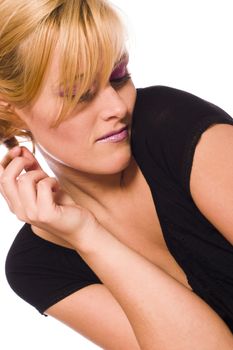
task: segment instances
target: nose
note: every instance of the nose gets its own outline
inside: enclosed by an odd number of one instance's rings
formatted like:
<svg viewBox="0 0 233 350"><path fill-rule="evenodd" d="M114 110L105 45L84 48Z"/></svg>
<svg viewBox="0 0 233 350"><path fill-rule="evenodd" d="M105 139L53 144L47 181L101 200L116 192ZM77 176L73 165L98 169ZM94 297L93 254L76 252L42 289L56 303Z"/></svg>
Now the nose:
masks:
<svg viewBox="0 0 233 350"><path fill-rule="evenodd" d="M128 109L127 105L125 101L117 90L115 90L110 84L107 86L105 86L99 95L99 115L102 119L107 120L111 118L117 118L121 119L125 117L127 115Z"/></svg>

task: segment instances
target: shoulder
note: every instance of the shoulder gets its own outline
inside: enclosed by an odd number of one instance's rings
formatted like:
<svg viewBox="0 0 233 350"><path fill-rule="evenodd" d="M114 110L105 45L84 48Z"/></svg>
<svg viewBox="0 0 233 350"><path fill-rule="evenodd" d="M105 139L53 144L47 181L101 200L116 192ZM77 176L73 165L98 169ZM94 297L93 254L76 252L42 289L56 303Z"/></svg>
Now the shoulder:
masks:
<svg viewBox="0 0 233 350"><path fill-rule="evenodd" d="M189 92L171 87L159 85L137 89L137 96L134 110L132 126L136 133L139 128L141 133L147 134L147 137L154 139L156 135L158 138L171 137L173 143L178 138L187 136L191 137L194 130L203 128L206 123L208 124L207 118L210 118L210 124L211 122L212 116L218 116L218 120L223 119L227 121L232 119L225 111L218 106L208 101Z"/></svg>
<svg viewBox="0 0 233 350"><path fill-rule="evenodd" d="M190 180L190 189L192 197L196 205L199 209L212 224L233 244L233 164L233 125L219 124L211 127L204 132L197 145L194 154Z"/></svg>
<svg viewBox="0 0 233 350"><path fill-rule="evenodd" d="M194 152L199 140L204 132L210 127L215 124L229 124L233 125L233 119L228 113L218 106L191 93L181 90L164 86L152 86L147 88L138 89L137 102L134 113L134 120L132 132L132 143L135 154L142 162L147 152L150 156L151 162L162 169L163 174L173 178L176 183L182 186L186 193L190 196L190 175Z"/></svg>
<svg viewBox="0 0 233 350"><path fill-rule="evenodd" d="M36 308L42 314L49 305L53 305L55 301L59 301L67 296L72 292L76 291L88 285L96 283L102 283L95 273L75 250L62 246L46 240L35 234L32 230L31 225L25 223L16 236L8 252L5 263L5 272L8 283L17 295Z"/></svg>
<svg viewBox="0 0 233 350"><path fill-rule="evenodd" d="M190 115L201 113L212 113L221 111L225 113L220 107L208 101L203 98L192 93L184 90L172 87L161 85L155 85L142 88L137 88L137 97L135 107L135 112L137 112L137 109L142 110L153 112L153 109L155 109L159 112L164 111L170 112L170 116L178 113L179 115L183 114Z"/></svg>

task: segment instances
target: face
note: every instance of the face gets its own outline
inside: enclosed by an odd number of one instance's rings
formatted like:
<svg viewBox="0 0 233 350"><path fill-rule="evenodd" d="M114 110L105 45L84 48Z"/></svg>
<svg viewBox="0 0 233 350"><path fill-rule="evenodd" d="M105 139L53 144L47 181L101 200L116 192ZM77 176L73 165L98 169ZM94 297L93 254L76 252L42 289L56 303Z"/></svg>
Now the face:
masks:
<svg viewBox="0 0 233 350"><path fill-rule="evenodd" d="M126 168L129 163L131 156L130 144L131 128L131 122L136 96L136 90L131 80L127 75L127 67L128 59L124 60L112 73L107 85L97 90L94 85L90 90L90 94L84 96L72 112L67 120L63 121L57 128L53 129L49 127L51 123L59 113L64 95L64 91L60 91L59 88L54 88L56 83L56 77L58 77L59 65L58 55L55 55L45 80L39 96L33 104L22 109L15 110L21 119L27 124L28 128L32 133L36 142L42 150L45 158L58 166L62 164L85 173L98 174L113 174L121 171ZM118 131L128 126L128 133L124 131L116 136L99 141L104 135Z"/></svg>

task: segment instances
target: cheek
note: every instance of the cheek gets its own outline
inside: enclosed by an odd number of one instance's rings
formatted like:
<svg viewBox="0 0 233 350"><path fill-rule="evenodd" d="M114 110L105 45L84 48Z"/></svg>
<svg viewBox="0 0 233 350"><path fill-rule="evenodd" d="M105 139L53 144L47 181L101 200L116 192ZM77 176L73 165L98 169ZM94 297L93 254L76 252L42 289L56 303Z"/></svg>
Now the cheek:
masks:
<svg viewBox="0 0 233 350"><path fill-rule="evenodd" d="M136 100L136 89L132 81L129 81L127 85L126 84L125 89L122 89L121 93L121 97L125 102L125 103L128 107L129 114L130 113L134 112L133 111Z"/></svg>
<svg viewBox="0 0 233 350"><path fill-rule="evenodd" d="M61 125L56 129L45 130L41 132L37 139L39 146L43 149L45 158L49 161L49 158L52 162L52 159L58 162L73 168L79 168L83 166L88 159L87 154L90 154L90 151L88 141L85 136L85 130L79 129L81 128L73 123L69 123L71 124Z"/></svg>
<svg viewBox="0 0 233 350"><path fill-rule="evenodd" d="M47 148L48 147L51 149L62 148L57 152L62 152L63 143L66 145L74 143L74 141L79 143L83 141L83 137L86 133L88 128L86 120L82 113L79 114L75 113L72 117L72 115L66 120L61 122L57 128L50 128L51 124L57 119L61 111L62 106L61 99L52 97L47 99L42 98L36 102L30 112L30 121L31 130L36 140L43 146Z"/></svg>
<svg viewBox="0 0 233 350"><path fill-rule="evenodd" d="M36 140L41 143L42 142L51 140L55 138L56 130L57 129L52 129L50 126L53 121L57 118L59 114L61 109L61 104L60 106L58 102L56 103L48 99L48 101L44 102L39 102L35 104L31 110L30 115L30 124L31 130Z"/></svg>
<svg viewBox="0 0 233 350"><path fill-rule="evenodd" d="M76 116L75 118L65 121L60 124L57 129L54 129L54 135L58 138L60 138L67 141L67 142L71 141L75 141L79 143L83 143L87 138L87 137L90 133L91 129L91 125L88 125L87 121L86 123L82 122L82 116Z"/></svg>
<svg viewBox="0 0 233 350"><path fill-rule="evenodd" d="M88 159L87 154L93 151L91 141L91 134L90 129L86 123L80 123L80 119L78 122L79 115L75 118L61 123L57 129L50 129L48 136L41 140L47 150L57 158L64 161L64 162L68 162L71 166L77 166L76 161L78 161L79 166L84 160Z"/></svg>

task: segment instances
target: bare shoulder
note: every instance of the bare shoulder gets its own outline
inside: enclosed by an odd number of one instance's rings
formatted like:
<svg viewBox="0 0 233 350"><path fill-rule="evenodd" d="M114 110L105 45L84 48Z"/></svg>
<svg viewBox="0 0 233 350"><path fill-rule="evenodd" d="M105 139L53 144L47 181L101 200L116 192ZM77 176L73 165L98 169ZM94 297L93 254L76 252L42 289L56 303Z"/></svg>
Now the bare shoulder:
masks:
<svg viewBox="0 0 233 350"><path fill-rule="evenodd" d="M233 125L227 124L215 124L206 130L202 135L196 147L192 167L190 181L190 190L195 203L200 210L215 227L233 244L233 218L232 214L233 208Z"/></svg>
<svg viewBox="0 0 233 350"><path fill-rule="evenodd" d="M141 350L128 320L120 305L105 286L100 284L93 284L79 290L50 307L45 313L53 317L67 325L97 345L104 349L113 350L123 349L134 350Z"/></svg>
<svg viewBox="0 0 233 350"><path fill-rule="evenodd" d="M233 139L233 125L229 124L217 123L219 124L213 124L204 131L197 145L196 150L196 154L198 150L201 146L202 148L206 145L209 149L210 151L211 146L213 146L225 141L229 142L229 140L233 142L232 137Z"/></svg>
<svg viewBox="0 0 233 350"><path fill-rule="evenodd" d="M191 193L195 197L198 190L198 184L201 181L207 180L207 175L211 177L212 176L220 181L223 174L227 175L229 171L233 171L232 167L233 165L233 125L227 124L214 124L205 131L202 135L196 147L194 155L192 168L190 182Z"/></svg>

